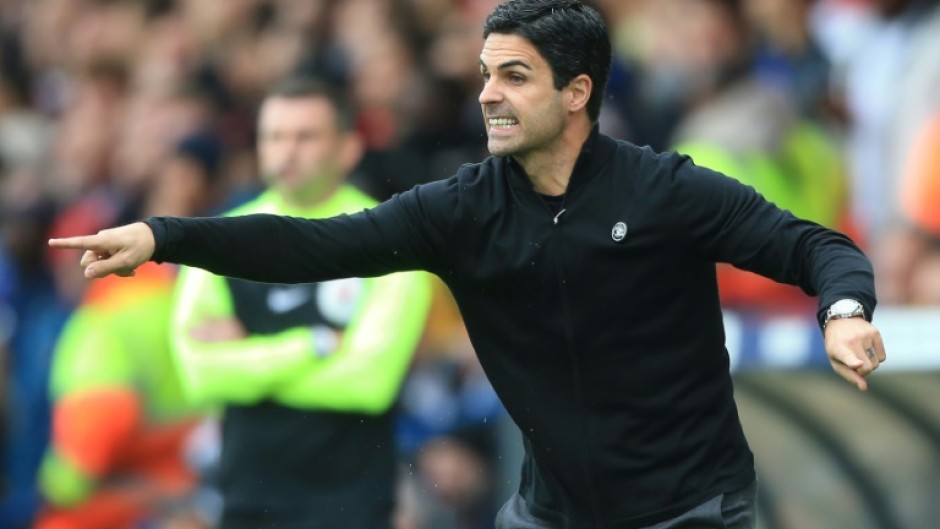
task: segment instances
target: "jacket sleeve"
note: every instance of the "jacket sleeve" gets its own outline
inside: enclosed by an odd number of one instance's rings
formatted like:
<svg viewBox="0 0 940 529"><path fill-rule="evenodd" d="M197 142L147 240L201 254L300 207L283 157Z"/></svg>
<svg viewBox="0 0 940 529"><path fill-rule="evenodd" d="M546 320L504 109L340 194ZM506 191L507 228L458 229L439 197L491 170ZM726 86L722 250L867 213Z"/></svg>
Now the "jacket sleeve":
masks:
<svg viewBox="0 0 940 529"><path fill-rule="evenodd" d="M198 269L182 268L177 286L171 328L171 338L180 368L184 389L188 398L196 402L216 402L253 403L270 396L271 390L300 370L307 369L317 362L314 347L313 331L307 327L297 327L269 335L253 335L243 340L216 342L200 342L190 337L190 329L201 322L216 318L234 318L232 301L225 279Z"/></svg>
<svg viewBox="0 0 940 529"><path fill-rule="evenodd" d="M876 304L872 264L858 247L845 235L812 222L798 218L768 201L752 188L719 173L694 165L688 157L675 156L669 166L671 183L669 211L674 224L706 258L718 262L727 262L739 268L751 271L780 282L800 286L808 295L819 295L818 318L821 324L826 309L838 299L851 298L860 301L866 309L866 317L870 319Z"/></svg>
<svg viewBox="0 0 940 529"><path fill-rule="evenodd" d="M220 275L273 283L317 282L346 277L373 277L395 272L420 269L438 272L446 260L445 248L455 207L457 178L416 187L373 208L349 215L341 215L326 219L308 219L262 214L220 218L188 218L152 217L145 221L153 231L156 245L152 259L159 262L166 261L198 267Z"/></svg>
<svg viewBox="0 0 940 529"><path fill-rule="evenodd" d="M366 298L344 334L339 348L322 362L299 370L296 376L275 391L274 398L284 404L299 408L316 408L347 412L381 413L388 409L394 401L424 329L431 300L430 277L422 273L409 272L389 275L373 280Z"/></svg>

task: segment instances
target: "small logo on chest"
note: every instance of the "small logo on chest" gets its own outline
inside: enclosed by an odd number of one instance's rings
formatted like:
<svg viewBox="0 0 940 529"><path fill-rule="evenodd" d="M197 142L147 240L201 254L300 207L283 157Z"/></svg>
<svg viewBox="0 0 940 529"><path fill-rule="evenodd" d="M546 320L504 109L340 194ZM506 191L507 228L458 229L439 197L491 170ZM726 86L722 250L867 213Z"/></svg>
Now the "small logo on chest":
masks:
<svg viewBox="0 0 940 529"><path fill-rule="evenodd" d="M616 242L621 242L626 236L628 232L627 224L621 221L616 223L613 227L611 231L611 235L612 239Z"/></svg>

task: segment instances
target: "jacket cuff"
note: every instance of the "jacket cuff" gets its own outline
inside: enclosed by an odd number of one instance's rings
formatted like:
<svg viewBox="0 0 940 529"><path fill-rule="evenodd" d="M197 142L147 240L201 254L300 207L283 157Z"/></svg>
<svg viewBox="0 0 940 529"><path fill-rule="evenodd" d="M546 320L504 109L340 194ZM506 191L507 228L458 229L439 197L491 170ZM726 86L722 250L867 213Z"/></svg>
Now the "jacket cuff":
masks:
<svg viewBox="0 0 940 529"><path fill-rule="evenodd" d="M166 219L163 217L150 217L141 221L151 229L154 239L154 252L150 259L157 263L162 263L166 260L167 248L167 234Z"/></svg>

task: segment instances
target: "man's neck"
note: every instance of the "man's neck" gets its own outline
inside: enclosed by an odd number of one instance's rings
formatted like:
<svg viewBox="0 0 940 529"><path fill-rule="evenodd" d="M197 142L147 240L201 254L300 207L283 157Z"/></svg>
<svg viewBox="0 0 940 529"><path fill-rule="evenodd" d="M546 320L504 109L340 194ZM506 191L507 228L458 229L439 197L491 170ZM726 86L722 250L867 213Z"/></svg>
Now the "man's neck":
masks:
<svg viewBox="0 0 940 529"><path fill-rule="evenodd" d="M565 129L555 142L542 149L520 155L513 155L514 160L523 167L536 192L550 196L557 196L565 193L575 165L585 142L590 135L591 125L587 119L577 125L573 124Z"/></svg>
<svg viewBox="0 0 940 529"><path fill-rule="evenodd" d="M306 196L296 193L290 193L282 191L279 194L284 204L293 210L302 211L314 208L326 202L335 195L342 185L338 183L325 189L321 189L316 192Z"/></svg>

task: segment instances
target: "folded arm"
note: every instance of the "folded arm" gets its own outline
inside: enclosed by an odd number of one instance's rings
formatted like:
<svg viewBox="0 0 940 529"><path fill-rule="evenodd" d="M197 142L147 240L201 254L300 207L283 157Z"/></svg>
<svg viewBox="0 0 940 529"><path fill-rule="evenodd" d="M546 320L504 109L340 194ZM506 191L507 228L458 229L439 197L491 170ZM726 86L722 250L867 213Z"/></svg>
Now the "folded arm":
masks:
<svg viewBox="0 0 940 529"><path fill-rule="evenodd" d="M345 332L339 348L330 356L321 362L297 371L296 375L274 391L274 398L284 404L300 408L322 408L340 411L355 411L367 413L381 413L389 407L396 397L414 351L422 335L431 301L431 285L428 277L420 273L398 273L379 278L374 281L360 310Z"/></svg>
<svg viewBox="0 0 940 529"><path fill-rule="evenodd" d="M189 398L198 402L211 402L252 403L268 397L272 389L300 371L317 363L312 332L309 327L296 327L268 335L253 335L238 339L206 341L195 336L193 330L209 321L235 318L232 301L225 279L198 269L184 268L180 274L172 323L171 335L182 375L184 387Z"/></svg>

